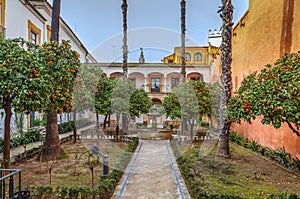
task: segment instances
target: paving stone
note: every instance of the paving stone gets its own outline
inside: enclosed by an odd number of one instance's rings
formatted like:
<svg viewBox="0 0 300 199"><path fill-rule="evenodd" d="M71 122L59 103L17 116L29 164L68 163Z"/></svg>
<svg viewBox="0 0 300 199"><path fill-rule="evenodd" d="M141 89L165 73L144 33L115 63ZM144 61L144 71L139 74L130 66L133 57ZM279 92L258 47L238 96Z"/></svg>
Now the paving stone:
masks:
<svg viewBox="0 0 300 199"><path fill-rule="evenodd" d="M186 198L190 198L189 194L180 173L176 162L174 162L174 167L179 180L178 180L182 191L182 195L181 195L171 163L170 156L171 155L172 160L175 161L172 150L169 145L169 141L161 140L140 140L140 144L142 144L140 151L136 151L127 167L123 176L119 184L116 189L112 198L133 199L141 199L145 198L150 199L154 198L157 199L169 199ZM134 167L131 166L134 164Z"/></svg>

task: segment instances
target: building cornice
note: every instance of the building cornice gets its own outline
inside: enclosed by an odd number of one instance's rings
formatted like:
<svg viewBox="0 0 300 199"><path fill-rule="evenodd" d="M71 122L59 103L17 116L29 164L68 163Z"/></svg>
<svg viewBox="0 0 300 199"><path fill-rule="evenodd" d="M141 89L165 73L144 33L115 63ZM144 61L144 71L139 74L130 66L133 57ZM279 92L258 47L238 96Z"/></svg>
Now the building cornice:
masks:
<svg viewBox="0 0 300 199"><path fill-rule="evenodd" d="M143 68L150 68L148 67L155 68L163 68L167 67L174 68L181 68L181 64L176 64L170 63L172 64L156 63L129 63L126 65L130 68L134 68L138 67ZM123 64L124 63L105 63L101 62L103 63L92 63L86 64L86 65L98 67L102 67L117 68L121 68ZM187 67L185 68L210 68L210 65L206 64L190 64L185 66Z"/></svg>
<svg viewBox="0 0 300 199"><path fill-rule="evenodd" d="M47 20L31 3L27 0L18 0L33 14L43 23L45 23Z"/></svg>

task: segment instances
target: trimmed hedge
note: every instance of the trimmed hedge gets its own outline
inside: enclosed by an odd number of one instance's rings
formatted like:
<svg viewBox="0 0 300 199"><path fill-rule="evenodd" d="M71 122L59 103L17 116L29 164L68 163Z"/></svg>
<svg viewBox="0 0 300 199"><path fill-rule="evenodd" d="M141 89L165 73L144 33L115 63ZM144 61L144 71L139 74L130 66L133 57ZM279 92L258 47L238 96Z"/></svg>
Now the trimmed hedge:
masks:
<svg viewBox="0 0 300 199"><path fill-rule="evenodd" d="M40 141L40 134L37 130L34 130L26 132L23 133L23 137L17 138L15 138L11 139L10 143L10 147L11 149L14 148L24 145L34 142ZM2 139L0 139L0 150L1 154L3 152L4 140Z"/></svg>
<svg viewBox="0 0 300 199"><path fill-rule="evenodd" d="M30 130L32 131L25 132L23 133L23 137L11 139L10 144L11 149L34 142L42 141L41 140L41 135L39 131L37 130ZM74 123L73 121L69 121L61 124L58 124L58 130L59 134L63 134L68 132L73 131ZM77 128L81 128L89 125L93 123L88 119L81 119L76 122ZM4 152L3 151L4 141L3 139L0 139L0 153Z"/></svg>
<svg viewBox="0 0 300 199"><path fill-rule="evenodd" d="M74 122L72 121L68 121L70 122L66 122L58 125L58 130L59 134L63 134L68 132L73 131L74 126ZM77 121L76 120L76 125L77 129L87 126L93 123L88 119L82 119Z"/></svg>

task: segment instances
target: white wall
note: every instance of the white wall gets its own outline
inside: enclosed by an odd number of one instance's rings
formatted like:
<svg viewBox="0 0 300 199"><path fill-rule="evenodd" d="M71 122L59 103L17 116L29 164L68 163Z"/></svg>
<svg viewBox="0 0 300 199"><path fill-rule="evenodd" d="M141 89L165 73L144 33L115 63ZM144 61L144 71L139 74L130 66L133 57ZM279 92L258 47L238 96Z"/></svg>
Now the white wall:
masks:
<svg viewBox="0 0 300 199"><path fill-rule="evenodd" d="M21 37L27 40L28 38L28 20L29 20L43 32L44 27L44 23L35 15L27 8L22 4L20 0L7 0L6 3L5 21L6 34L6 38L16 38Z"/></svg>

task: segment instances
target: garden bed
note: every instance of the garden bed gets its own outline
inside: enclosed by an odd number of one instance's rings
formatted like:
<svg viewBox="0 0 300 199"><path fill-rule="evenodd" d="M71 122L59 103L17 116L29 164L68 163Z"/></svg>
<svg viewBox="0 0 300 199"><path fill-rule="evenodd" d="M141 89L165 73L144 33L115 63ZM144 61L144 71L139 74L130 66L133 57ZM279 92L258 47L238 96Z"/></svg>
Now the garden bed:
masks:
<svg viewBox="0 0 300 199"><path fill-rule="evenodd" d="M231 158L228 159L215 156L216 152L216 147L207 155L203 157L200 147L203 142L201 141L194 141L184 154L179 157L177 151L176 142L172 143L174 153L178 158L177 161L180 168L181 172L184 177L192 198L219 198L221 194L223 198L267 198L276 196L279 198L284 198L285 194L289 196L290 194L294 193L300 196L300 175L299 170L289 171L276 165L270 160L261 157L258 153L256 154L234 144L230 144Z"/></svg>
<svg viewBox="0 0 300 199"><path fill-rule="evenodd" d="M122 153L114 153L111 152L109 157L110 165L113 161L114 167L109 169L109 176L105 177L106 178L101 177L103 173L103 165L101 159L98 162L97 157L90 155L88 143L83 143L79 140L77 144L73 144L71 141L63 144L62 146L66 154L62 156L60 160L55 161L43 162L37 161L36 157L29 159L25 162L15 164L14 168L22 170L22 186L27 187L36 198L46 197L47 198L90 198L93 194L100 198L109 198L112 194L127 165L130 160L132 152L135 150L138 144L138 140L136 139L132 142L120 142L100 143L104 140L98 140L100 145L106 145L105 151L103 149L99 149L105 153L109 150L119 149ZM109 149L109 147L113 147L115 149Z"/></svg>

